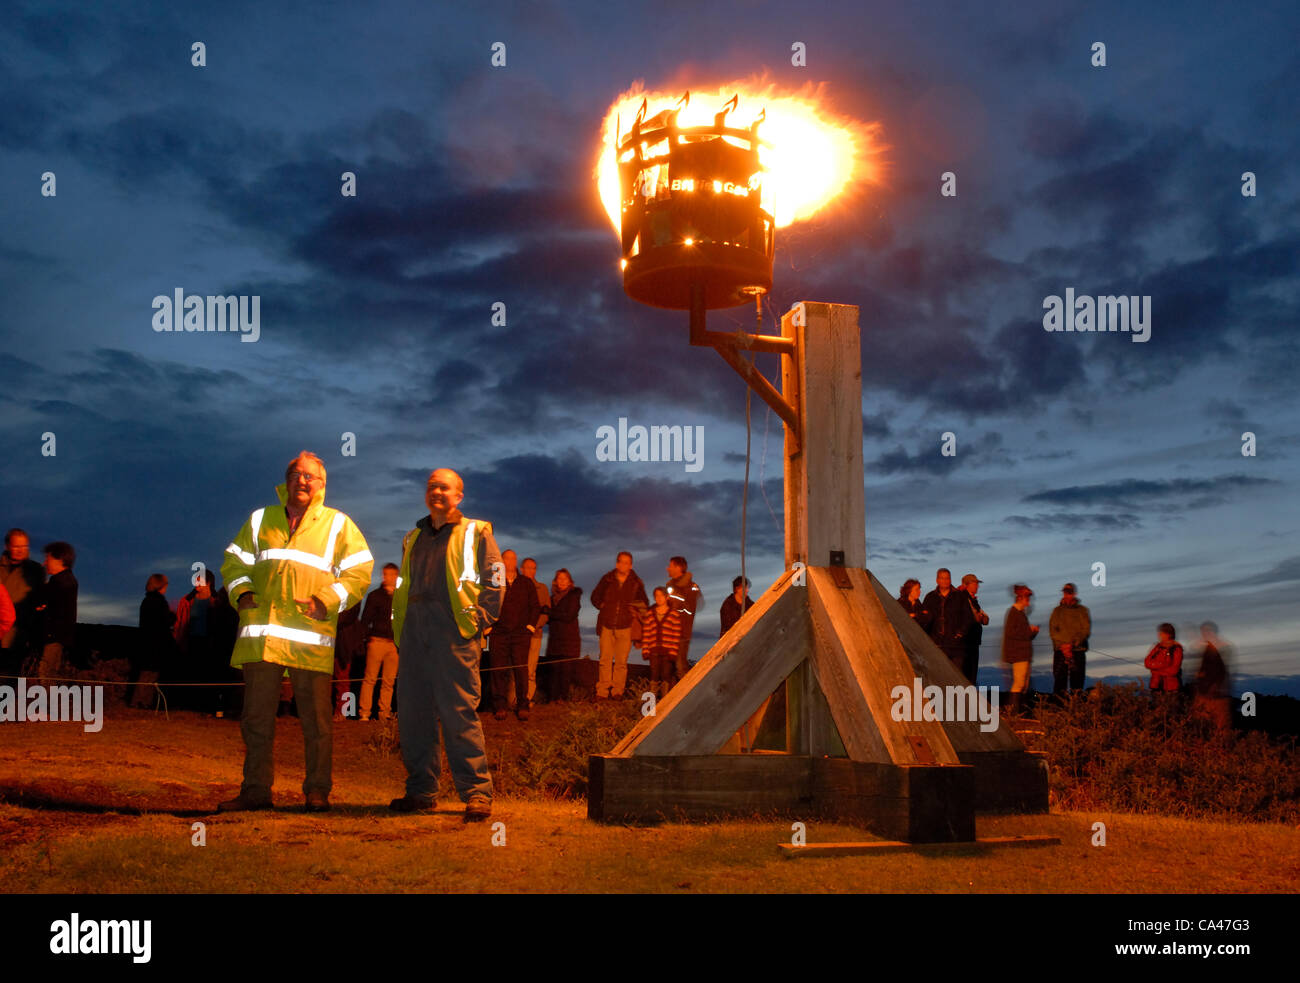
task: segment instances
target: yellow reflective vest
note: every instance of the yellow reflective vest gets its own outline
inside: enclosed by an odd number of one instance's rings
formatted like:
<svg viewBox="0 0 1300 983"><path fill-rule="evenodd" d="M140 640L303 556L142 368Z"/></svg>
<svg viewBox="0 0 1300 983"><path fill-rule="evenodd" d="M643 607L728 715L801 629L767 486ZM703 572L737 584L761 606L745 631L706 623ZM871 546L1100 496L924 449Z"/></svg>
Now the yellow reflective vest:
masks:
<svg viewBox="0 0 1300 983"><path fill-rule="evenodd" d="M459 631L465 639L473 638L479 630L491 625L482 623L489 615L479 607L479 598L484 588L501 587L504 583L504 571L479 570L479 554L484 541L491 533L491 524L484 520L467 519L463 515L452 530L447 549L446 584ZM400 647L410 589L410 558L413 546L423 530L418 525L404 536L400 572L392 603L394 641Z"/></svg>
<svg viewBox="0 0 1300 983"><path fill-rule="evenodd" d="M363 535L346 513L324 506L324 488L315 492L295 531L290 534L286 512L287 488L283 483L276 488L282 506L259 509L252 513L227 549L221 572L232 604L237 606L242 595L252 590L258 606L239 611L239 629L230 665L261 661L320 672L333 672L337 614L364 598L370 584L373 559ZM294 599L319 598L328 614L321 622L304 614Z"/></svg>

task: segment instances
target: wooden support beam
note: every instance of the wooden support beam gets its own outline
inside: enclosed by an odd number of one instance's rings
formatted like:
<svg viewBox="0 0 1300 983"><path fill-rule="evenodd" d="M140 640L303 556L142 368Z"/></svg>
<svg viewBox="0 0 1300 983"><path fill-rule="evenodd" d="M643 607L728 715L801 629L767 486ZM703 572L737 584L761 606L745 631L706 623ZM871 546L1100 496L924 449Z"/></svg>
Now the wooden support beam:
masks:
<svg viewBox="0 0 1300 983"><path fill-rule="evenodd" d="M923 737L935 764L958 765L959 759L939 722L922 720L893 720L891 691L900 684L911 691L916 674L863 569L845 569L853 589L845 590L836 585L827 567L808 567L806 572L812 621L817 638L811 661L849 756L856 761L888 762L899 765L919 763L909 737Z"/></svg>
<svg viewBox="0 0 1300 983"><path fill-rule="evenodd" d="M716 643L657 706L655 716L645 717L610 752L615 755L679 755L716 754L785 678L811 654L812 638L804 589L791 586L792 573L787 572L745 612L734 628Z"/></svg>
<svg viewBox="0 0 1300 983"><path fill-rule="evenodd" d="M924 678L926 683L941 686L963 686L970 683L942 652L924 630L909 616L896 599L874 576L867 572L868 582L906 654L916 674ZM957 753L988 751L995 752L1025 751L1024 746L1002 719L999 710L996 730L984 731L976 721L945 721L941 726Z"/></svg>
<svg viewBox="0 0 1300 983"><path fill-rule="evenodd" d="M720 345L715 348L722 357L773 410L784 422L787 427L798 429L798 418L796 409L786 401L767 378L748 360L740 356L736 350L730 346Z"/></svg>
<svg viewBox="0 0 1300 983"><path fill-rule="evenodd" d="M791 739L789 749L792 753L807 754L814 757L830 756L845 757L847 753L835 723L828 703L819 683L811 659L800 668L797 679L793 678L787 687L787 699L793 707L789 724Z"/></svg>
<svg viewBox="0 0 1300 983"><path fill-rule="evenodd" d="M1056 846L1061 844L1060 836L1044 835L979 838L972 842L913 843L887 840L862 842L846 842L808 843L802 846L787 844L778 844L781 855L787 859L825 857L868 856L904 852L961 851L975 850L982 851L995 848Z"/></svg>
<svg viewBox="0 0 1300 983"><path fill-rule="evenodd" d="M757 334L742 331L728 332L706 330L691 338L691 344L696 346L729 347L778 354L793 355L795 350L793 340L780 336Z"/></svg>

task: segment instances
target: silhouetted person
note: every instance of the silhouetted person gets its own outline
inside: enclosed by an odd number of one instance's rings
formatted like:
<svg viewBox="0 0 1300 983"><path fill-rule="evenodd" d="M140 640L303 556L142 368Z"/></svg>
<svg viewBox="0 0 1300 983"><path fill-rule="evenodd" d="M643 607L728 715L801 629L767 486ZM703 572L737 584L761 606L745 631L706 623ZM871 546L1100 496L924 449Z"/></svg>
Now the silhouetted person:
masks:
<svg viewBox="0 0 1300 983"><path fill-rule="evenodd" d="M1053 695L1058 698L1068 691L1083 691L1086 675L1086 655L1089 644L1091 625L1089 609L1078 602L1077 589L1073 583L1066 583L1062 589L1062 599L1049 618L1049 633L1053 646Z"/></svg>
<svg viewBox="0 0 1300 983"><path fill-rule="evenodd" d="M549 607L549 625L544 678L547 686L548 698L553 701L570 699L570 690L577 677L576 660L581 657L581 640L579 619L583 589L573 584L569 570L562 568L556 572L551 588Z"/></svg>
<svg viewBox="0 0 1300 983"><path fill-rule="evenodd" d="M26 531L13 527L6 533L4 554L0 558L0 583L4 586L15 609L15 623L0 636L0 675L20 675L29 657L39 650L41 643L41 620L37 610L46 576L43 566L30 557L30 541Z"/></svg>
<svg viewBox="0 0 1300 983"><path fill-rule="evenodd" d="M1017 584L1013 586L1014 602L1006 613L1002 641L1002 661L1010 666L1012 673L1010 712L1014 715L1022 714L1025 694L1027 690L1031 669L1033 640L1039 632L1041 626L1029 624L1028 615L1033 592L1026 586Z"/></svg>
<svg viewBox="0 0 1300 983"><path fill-rule="evenodd" d="M669 602L679 619L681 636L677 649L675 668L677 680L688 672L688 658L697 607L703 601L702 592L690 573L686 559L682 556L674 556L669 560L666 570L669 579L665 586ZM642 650L645 651L643 639Z"/></svg>
<svg viewBox="0 0 1300 983"><path fill-rule="evenodd" d="M974 623L974 619L968 593L952 587L950 570L941 567L936 573L936 588L927 595L923 604L926 616L929 620L928 630L931 638L958 671L962 673L967 656L967 635Z"/></svg>
<svg viewBox="0 0 1300 983"><path fill-rule="evenodd" d="M966 633L965 655L962 666L963 673L971 683L977 683L978 666L983 627L989 623L989 616L981 607L977 597L980 581L974 574L969 573L963 576L961 583L961 590L968 595L968 603L971 609L972 621Z"/></svg>
<svg viewBox="0 0 1300 983"><path fill-rule="evenodd" d="M537 676L543 638L543 631L549 620L550 595L548 590L537 578L537 561L529 556L520 563L520 571L535 584L540 610L535 632L530 636L527 667L528 683L528 701L531 705L535 698L537 689ZM513 675L509 673L509 695L517 701Z"/></svg>
<svg viewBox="0 0 1300 983"><path fill-rule="evenodd" d="M745 611L752 607L755 602L747 594L750 583L748 578L737 576L732 583L732 592L722 603L720 611L720 637L725 634L738 622Z"/></svg>
<svg viewBox="0 0 1300 983"><path fill-rule="evenodd" d="M165 596L169 581L165 575L155 572L146 581L146 592L139 609L139 637L132 661L136 681L129 704L137 708L145 708L154 704L157 698L159 680L163 672L173 673L176 668L172 656L175 650L173 631L178 616L171 610ZM185 681L192 681L188 674L184 674Z"/></svg>
<svg viewBox="0 0 1300 983"><path fill-rule="evenodd" d="M638 621L649 601L643 583L633 568L633 557L629 551L619 551L615 568L603 576L591 594L591 604L599 610L597 625L600 642L599 676L596 691L597 699L622 697L625 691L628 657L632 641L632 624Z"/></svg>
<svg viewBox="0 0 1300 983"><path fill-rule="evenodd" d="M362 720L359 703L352 703L352 714L350 718L344 713L346 697L353 691L353 670L364 672L366 653L366 630L362 623L363 602L358 602L340 613L337 626L333 680L333 722L340 722L350 719L356 721Z"/></svg>
<svg viewBox="0 0 1300 983"><path fill-rule="evenodd" d="M1200 626L1203 647L1200 658L1200 664L1193 684L1194 690L1193 711L1210 719L1219 731L1225 731L1230 728L1232 720L1230 698L1228 665L1231 649L1227 642L1218 635L1218 625L1208 620Z"/></svg>
<svg viewBox="0 0 1300 983"><path fill-rule="evenodd" d="M1158 641L1149 652L1144 661L1145 667L1151 671L1149 686L1153 693L1164 694L1177 694L1182 687L1181 670L1183 658L1183 650L1181 644L1175 641L1176 635L1174 626L1170 623L1162 623L1158 628Z"/></svg>
<svg viewBox="0 0 1300 983"><path fill-rule="evenodd" d="M227 682L229 652L221 636L228 628L226 621L233 615L223 594L215 590L216 574L208 568L198 584L177 602L174 635L179 656L177 660L178 677L181 681L210 683ZM189 704L211 714L224 709L226 688L215 686L193 687L187 698Z"/></svg>
<svg viewBox="0 0 1300 983"><path fill-rule="evenodd" d="M369 720L376 681L382 679L378 707L379 721L385 721L391 718L393 688L398 675L400 660L392 629L392 601L399 574L399 566L390 562L382 569L382 584L368 595L360 622L361 628L366 640L364 678L360 689L359 720Z"/></svg>
<svg viewBox="0 0 1300 983"><path fill-rule="evenodd" d="M14 606L6 588L0 583L0 635L7 634L14 626L16 622L16 614Z"/></svg>
<svg viewBox="0 0 1300 983"><path fill-rule="evenodd" d="M541 615L537 586L534 581L518 570L515 551L507 549L500 555L505 571L506 587L498 619L490 628L490 650L494 677L491 684L495 720L506 719L508 703L507 673L513 675L516 693L515 714L520 721L528 721L529 715L527 668L530 643Z"/></svg>
<svg viewBox="0 0 1300 983"><path fill-rule="evenodd" d="M897 599L899 603L912 619L918 623L928 634L929 622L929 615L920 599L921 593L921 585L918 579L910 578L903 583Z"/></svg>
<svg viewBox="0 0 1300 983"><path fill-rule="evenodd" d="M59 675L65 656L71 653L75 640L77 616L78 583L72 571L75 560L75 551L69 543L57 540L44 547L45 567L48 579L42 588L37 608L43 615L41 656L36 675L38 683L46 683Z"/></svg>

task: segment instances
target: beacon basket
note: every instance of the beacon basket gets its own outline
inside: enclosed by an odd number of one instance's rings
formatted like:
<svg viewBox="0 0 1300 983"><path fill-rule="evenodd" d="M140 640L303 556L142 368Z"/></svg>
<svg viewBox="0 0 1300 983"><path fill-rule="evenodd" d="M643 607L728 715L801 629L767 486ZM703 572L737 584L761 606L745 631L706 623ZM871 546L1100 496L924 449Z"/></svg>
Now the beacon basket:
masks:
<svg viewBox="0 0 1300 983"><path fill-rule="evenodd" d="M616 141L620 183L622 264L626 294L644 304L668 309L710 309L740 306L771 290L775 227L772 207L765 197L758 131L763 113L746 129L726 125L739 100L735 96L715 115L713 125L679 127L678 116L689 100L689 91L676 106L645 120L647 105L643 102L630 132Z"/></svg>

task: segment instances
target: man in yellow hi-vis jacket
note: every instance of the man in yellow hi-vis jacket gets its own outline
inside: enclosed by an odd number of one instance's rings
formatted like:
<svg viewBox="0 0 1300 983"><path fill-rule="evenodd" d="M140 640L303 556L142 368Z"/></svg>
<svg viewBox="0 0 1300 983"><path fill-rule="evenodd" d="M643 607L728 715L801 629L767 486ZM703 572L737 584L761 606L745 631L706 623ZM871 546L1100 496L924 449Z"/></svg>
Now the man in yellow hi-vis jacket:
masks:
<svg viewBox="0 0 1300 983"><path fill-rule="evenodd" d="M393 601L393 635L401 653L400 679L396 694L399 737L403 760L408 772L405 794L389 803L393 812L430 812L435 808L440 772L439 726L457 793L466 804L465 821L482 821L490 815L493 790L477 707L481 693L480 666L483 631L498 619L505 590L504 567L489 522L465 517L457 507L464 495L463 481L455 471L436 468L427 479L424 498L428 512L404 538L402 563Z"/></svg>
<svg viewBox="0 0 1300 983"><path fill-rule="evenodd" d="M282 506L255 510L227 549L222 569L223 578L240 618L231 664L242 668L246 687L241 726L246 752L240 795L219 805L222 812L270 808L272 801L274 731L281 679L287 670L294 691L304 735L307 774L303 786L308 811L327 811L331 786L332 716L331 693L337 615L364 597L370 583L373 558L359 529L347 515L324 505L326 471L321 459L304 450L286 467L286 483L277 489Z"/></svg>

